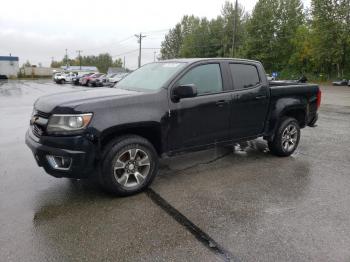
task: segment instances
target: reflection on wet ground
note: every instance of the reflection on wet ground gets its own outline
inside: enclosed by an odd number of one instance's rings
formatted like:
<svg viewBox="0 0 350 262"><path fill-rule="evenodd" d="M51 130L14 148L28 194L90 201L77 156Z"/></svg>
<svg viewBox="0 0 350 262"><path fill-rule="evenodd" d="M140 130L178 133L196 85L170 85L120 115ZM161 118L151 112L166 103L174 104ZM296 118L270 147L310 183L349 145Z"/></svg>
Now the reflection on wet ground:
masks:
<svg viewBox="0 0 350 262"><path fill-rule="evenodd" d="M0 253L6 261L90 261L103 260L112 261L223 261L223 256L218 252L212 252L215 246L209 247L185 225L174 218L178 213L209 237L222 249L241 261L350 261L350 154L350 97L350 89L336 89L334 98L332 87L324 87L325 103L321 109L318 127L303 129L299 149L291 158L276 158L269 153L265 141L260 139L239 144L231 148L218 148L162 160L160 173L150 188L175 210L174 214L165 211L164 207L144 193L128 198L116 198L100 190L94 180L73 180L52 178L36 166L30 151L24 146L24 136L33 103L38 96L73 89L70 85L56 85L48 81L14 81L0 84L0 230ZM339 105L334 103L340 99Z"/></svg>
<svg viewBox="0 0 350 262"><path fill-rule="evenodd" d="M9 84L9 81L7 80L0 80L0 96L19 96L22 94L22 90L17 84L13 85L11 80Z"/></svg>

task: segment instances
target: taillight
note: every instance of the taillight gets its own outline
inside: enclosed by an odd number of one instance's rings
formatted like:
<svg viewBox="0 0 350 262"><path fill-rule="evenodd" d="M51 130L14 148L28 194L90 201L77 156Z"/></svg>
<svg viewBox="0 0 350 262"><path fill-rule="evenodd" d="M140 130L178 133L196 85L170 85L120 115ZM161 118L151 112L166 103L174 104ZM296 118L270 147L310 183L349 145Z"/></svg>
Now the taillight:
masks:
<svg viewBox="0 0 350 262"><path fill-rule="evenodd" d="M320 107L321 103L321 99L322 93L320 89L319 88L317 95L317 109Z"/></svg>

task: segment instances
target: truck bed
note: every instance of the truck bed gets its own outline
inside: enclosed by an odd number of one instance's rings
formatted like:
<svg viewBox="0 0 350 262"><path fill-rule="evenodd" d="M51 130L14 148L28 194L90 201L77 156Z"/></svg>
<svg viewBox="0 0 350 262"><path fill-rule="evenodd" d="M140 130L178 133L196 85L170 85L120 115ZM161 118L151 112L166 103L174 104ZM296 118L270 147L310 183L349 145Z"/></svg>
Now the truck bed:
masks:
<svg viewBox="0 0 350 262"><path fill-rule="evenodd" d="M271 96L274 97L278 96L279 97L288 96L292 95L293 96L309 94L309 98L312 95L316 95L319 89L318 85L316 84L312 84L298 83L291 81L270 81L269 84L271 92Z"/></svg>

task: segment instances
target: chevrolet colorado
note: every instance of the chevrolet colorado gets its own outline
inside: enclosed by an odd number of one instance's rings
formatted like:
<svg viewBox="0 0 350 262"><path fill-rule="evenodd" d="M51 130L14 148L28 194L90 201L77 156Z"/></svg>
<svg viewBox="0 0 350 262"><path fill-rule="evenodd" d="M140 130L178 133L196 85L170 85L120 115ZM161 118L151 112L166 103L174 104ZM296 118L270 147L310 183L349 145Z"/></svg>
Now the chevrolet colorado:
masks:
<svg viewBox="0 0 350 262"><path fill-rule="evenodd" d="M32 151L37 162L48 173L56 177L85 178L95 174L103 187L119 195L130 195L141 191L151 183L158 171L158 158L186 152L200 150L219 145L232 145L239 141L245 141L261 137L265 139L272 154L279 156L289 156L296 150L300 137L300 129L309 126L314 126L317 119L317 113L321 100L321 91L317 85L282 82L268 82L264 69L260 62L248 60L215 58L211 59L182 59L162 61L148 64L133 72L122 80L113 88L106 88L67 92L40 97L35 103L29 129L26 134L26 143Z"/></svg>

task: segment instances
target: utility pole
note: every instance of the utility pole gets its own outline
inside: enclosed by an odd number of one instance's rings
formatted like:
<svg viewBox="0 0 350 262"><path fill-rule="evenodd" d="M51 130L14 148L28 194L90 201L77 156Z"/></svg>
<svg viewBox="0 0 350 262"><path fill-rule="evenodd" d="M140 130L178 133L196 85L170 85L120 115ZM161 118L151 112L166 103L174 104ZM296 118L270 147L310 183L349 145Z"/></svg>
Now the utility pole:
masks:
<svg viewBox="0 0 350 262"><path fill-rule="evenodd" d="M154 51L154 63L156 60L156 51Z"/></svg>
<svg viewBox="0 0 350 262"><path fill-rule="evenodd" d="M125 57L124 55L123 60L123 66L126 71Z"/></svg>
<svg viewBox="0 0 350 262"><path fill-rule="evenodd" d="M79 61L80 71L81 69L81 54L82 50L78 50L76 51L78 54Z"/></svg>
<svg viewBox="0 0 350 262"><path fill-rule="evenodd" d="M238 14L238 0L236 0L235 3L234 15L233 20L233 32L232 45L232 49L231 54L233 58L235 55L235 38L236 32L237 22L236 22Z"/></svg>
<svg viewBox="0 0 350 262"><path fill-rule="evenodd" d="M51 57L51 67L53 65L54 61L54 57Z"/></svg>
<svg viewBox="0 0 350 262"><path fill-rule="evenodd" d="M66 66L66 71L68 68L68 52L67 54L68 49L66 47L65 51L66 55L65 54Z"/></svg>
<svg viewBox="0 0 350 262"><path fill-rule="evenodd" d="M135 34L135 36L138 40L139 45L139 49L138 64L138 68L142 67L141 66L141 50L142 40L145 36L146 38L146 35L142 35L142 33L138 34L140 35Z"/></svg>

